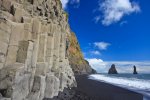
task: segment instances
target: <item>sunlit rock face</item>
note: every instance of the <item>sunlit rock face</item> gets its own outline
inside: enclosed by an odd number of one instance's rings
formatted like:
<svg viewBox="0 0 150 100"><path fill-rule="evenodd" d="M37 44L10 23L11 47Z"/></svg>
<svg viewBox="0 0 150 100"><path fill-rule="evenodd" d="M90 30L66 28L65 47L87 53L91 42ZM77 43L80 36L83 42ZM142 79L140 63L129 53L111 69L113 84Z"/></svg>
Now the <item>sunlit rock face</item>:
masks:
<svg viewBox="0 0 150 100"><path fill-rule="evenodd" d="M51 98L55 96L66 87L72 87L76 86L74 74L69 64L68 58L66 55L66 38L70 33L70 29L68 23L67 15L62 9L61 4L59 0L0 0L0 100L41 100L44 98Z"/></svg>
<svg viewBox="0 0 150 100"><path fill-rule="evenodd" d="M85 74L94 74L97 72L93 69L92 68L89 63L89 62L85 60L81 51L79 43L75 34L76 33L71 32L71 36L69 38L69 43L70 45L68 51L69 49L69 53L68 56L71 67L73 70L73 71L76 75Z"/></svg>

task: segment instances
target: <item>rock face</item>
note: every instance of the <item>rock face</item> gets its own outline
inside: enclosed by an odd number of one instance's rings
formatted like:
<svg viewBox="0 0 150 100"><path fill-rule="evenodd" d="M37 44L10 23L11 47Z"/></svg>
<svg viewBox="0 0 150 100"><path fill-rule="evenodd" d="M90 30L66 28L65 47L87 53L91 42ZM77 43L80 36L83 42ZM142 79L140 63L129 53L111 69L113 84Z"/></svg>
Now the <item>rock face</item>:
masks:
<svg viewBox="0 0 150 100"><path fill-rule="evenodd" d="M112 64L110 70L109 68L108 74L118 74L118 73L116 69L115 64Z"/></svg>
<svg viewBox="0 0 150 100"><path fill-rule="evenodd" d="M51 98L58 95L59 91L63 91L64 88L73 87L77 85L75 79L74 74L69 64L68 56L66 58L66 36L70 34L70 29L68 23L67 15L62 9L61 4L59 0L0 0L0 100L41 100L44 98Z"/></svg>
<svg viewBox="0 0 150 100"><path fill-rule="evenodd" d="M133 74L138 74L136 68L136 66L133 66L134 72L133 70Z"/></svg>
<svg viewBox="0 0 150 100"><path fill-rule="evenodd" d="M72 68L75 74L87 74L96 73L96 71L94 69L93 70L89 64L89 62L85 60L81 51L80 48L79 44L76 37L74 33L72 32L70 37L69 38L69 45L70 43L69 50L69 61Z"/></svg>

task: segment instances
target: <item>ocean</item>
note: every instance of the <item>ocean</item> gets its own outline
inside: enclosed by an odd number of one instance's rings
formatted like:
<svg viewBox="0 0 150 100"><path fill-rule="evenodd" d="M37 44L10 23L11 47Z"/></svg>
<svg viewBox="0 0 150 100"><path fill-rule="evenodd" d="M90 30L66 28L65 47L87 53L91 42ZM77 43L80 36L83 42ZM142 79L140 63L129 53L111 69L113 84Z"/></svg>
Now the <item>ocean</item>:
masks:
<svg viewBox="0 0 150 100"><path fill-rule="evenodd" d="M135 75L131 74L118 74L114 75L104 74L93 74L95 75L91 75L90 74L89 79L91 79L99 81L104 82L115 85L116 86L122 87L135 92L142 94L144 98L142 99L145 100L150 100L150 74L139 74Z"/></svg>

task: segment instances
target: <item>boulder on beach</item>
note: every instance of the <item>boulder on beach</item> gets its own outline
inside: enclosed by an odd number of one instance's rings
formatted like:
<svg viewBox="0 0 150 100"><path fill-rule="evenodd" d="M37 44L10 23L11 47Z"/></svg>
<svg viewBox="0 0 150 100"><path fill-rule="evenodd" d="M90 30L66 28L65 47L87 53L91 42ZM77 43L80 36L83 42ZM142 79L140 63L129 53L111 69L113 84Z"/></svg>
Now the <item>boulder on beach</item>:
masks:
<svg viewBox="0 0 150 100"><path fill-rule="evenodd" d="M110 70L109 68L108 74L118 74L118 73L116 69L115 64L112 64Z"/></svg>
<svg viewBox="0 0 150 100"><path fill-rule="evenodd" d="M133 70L133 74L138 74L136 68L136 66L133 66L134 72Z"/></svg>

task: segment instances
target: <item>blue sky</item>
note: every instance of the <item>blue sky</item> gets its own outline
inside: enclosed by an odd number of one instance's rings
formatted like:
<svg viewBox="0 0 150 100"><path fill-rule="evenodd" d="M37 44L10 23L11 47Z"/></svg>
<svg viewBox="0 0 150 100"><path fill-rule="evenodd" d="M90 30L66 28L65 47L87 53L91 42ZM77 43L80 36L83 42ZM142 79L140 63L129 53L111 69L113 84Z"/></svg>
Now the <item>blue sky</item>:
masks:
<svg viewBox="0 0 150 100"><path fill-rule="evenodd" d="M69 21L71 29L75 32L79 41L80 45L85 57L95 69L96 69L100 72L106 72L112 63L115 63L118 67L118 71L122 68L126 67L126 70L124 70L124 72L126 71L131 68L131 66L135 64L139 69L139 71L144 72L150 72L150 32L150 5L149 7L150 1L148 0L89 0L87 3L87 0L61 0L64 8L69 14Z"/></svg>

